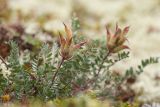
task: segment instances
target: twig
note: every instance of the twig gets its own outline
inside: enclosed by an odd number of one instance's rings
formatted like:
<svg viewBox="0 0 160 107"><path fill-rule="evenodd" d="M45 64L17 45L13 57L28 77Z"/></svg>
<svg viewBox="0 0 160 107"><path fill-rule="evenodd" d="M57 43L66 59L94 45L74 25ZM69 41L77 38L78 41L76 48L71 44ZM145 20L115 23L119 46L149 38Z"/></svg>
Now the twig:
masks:
<svg viewBox="0 0 160 107"><path fill-rule="evenodd" d="M98 74L97 72L96 77L100 74L102 68L104 63L108 56L109 56L110 52L107 53L107 54L103 59L98 70Z"/></svg>
<svg viewBox="0 0 160 107"><path fill-rule="evenodd" d="M58 73L60 68L62 65L64 61L63 57L59 65L58 66L56 71L54 75L53 76L51 85L53 85L54 82Z"/></svg>
<svg viewBox="0 0 160 107"><path fill-rule="evenodd" d="M96 82L95 81L98 77L100 73L104 63L107 58L110 54L110 53L109 51L103 59L98 70L98 72L92 79L87 81L86 84L88 85L94 83L92 82Z"/></svg>
<svg viewBox="0 0 160 107"><path fill-rule="evenodd" d="M4 63L8 70L8 66L4 59L0 56L1 61Z"/></svg>

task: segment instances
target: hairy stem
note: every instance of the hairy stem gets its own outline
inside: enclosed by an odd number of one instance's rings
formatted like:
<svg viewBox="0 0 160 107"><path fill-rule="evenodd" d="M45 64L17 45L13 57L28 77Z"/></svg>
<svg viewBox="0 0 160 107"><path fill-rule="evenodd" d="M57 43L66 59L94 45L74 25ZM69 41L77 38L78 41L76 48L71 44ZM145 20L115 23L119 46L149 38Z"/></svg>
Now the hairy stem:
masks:
<svg viewBox="0 0 160 107"><path fill-rule="evenodd" d="M97 72L96 77L100 74L102 68L105 61L108 57L110 53L109 51L103 59L98 70L98 74Z"/></svg>
<svg viewBox="0 0 160 107"><path fill-rule="evenodd" d="M101 63L97 73L92 79L87 81L86 84L86 86L93 83L94 81L95 83L95 81L98 77L100 73L102 68L105 61L108 57L110 54L110 53L109 51L103 59Z"/></svg>
<svg viewBox="0 0 160 107"><path fill-rule="evenodd" d="M53 85L54 82L58 73L60 68L62 65L64 61L63 57L59 65L58 66L56 71L54 75L53 74L52 83L51 85Z"/></svg>

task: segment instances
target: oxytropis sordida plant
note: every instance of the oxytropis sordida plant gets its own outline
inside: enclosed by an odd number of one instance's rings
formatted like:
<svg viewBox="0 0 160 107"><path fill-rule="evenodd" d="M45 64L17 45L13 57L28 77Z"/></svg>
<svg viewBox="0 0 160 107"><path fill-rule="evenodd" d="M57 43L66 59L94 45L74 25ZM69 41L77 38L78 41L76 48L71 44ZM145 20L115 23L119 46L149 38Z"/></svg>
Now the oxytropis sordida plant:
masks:
<svg viewBox="0 0 160 107"><path fill-rule="evenodd" d="M108 89L111 95L114 87L123 80L119 75L115 75L111 71L110 67L111 67L116 63L128 57L130 52L122 51L129 48L125 43L127 39L126 36L129 30L129 27L125 27L124 29L120 29L116 24L116 29L114 34L111 33L107 26L106 28L107 36L106 34L107 41L94 40L90 40L86 41L85 37L76 35L77 33L73 36L74 28L71 28L64 23L65 36L59 32L59 36L58 43L55 42L51 45L46 43L42 45L41 49L37 52L33 52L29 51L20 52L18 45L14 41L10 41L9 44L11 49L10 54L7 59L1 58L1 63L3 63L3 66L6 66L6 69L10 71L10 74L5 77L1 74L0 83L0 93L2 100L6 101L12 99L10 98L17 99L23 99L29 97L35 97L46 100L56 98L60 98L72 96L76 95L81 92L86 92L91 89L100 89L102 92L102 86L104 89L105 85L101 85L111 82L115 84ZM5 73L4 68L0 67L1 71ZM127 73L131 73L129 69ZM116 58L111 57L114 55ZM77 41L83 41L78 43Z"/></svg>
<svg viewBox="0 0 160 107"><path fill-rule="evenodd" d="M73 36L71 28L70 28L65 24L64 24L66 35L66 37L62 36L62 35L59 31L59 37L60 47L60 51L61 61L57 68L57 70L53 77L52 81L53 83L55 79L60 68L64 61L66 61L72 58L73 56L73 52L80 48L85 44L86 44L86 41L76 44L73 44L72 40L73 42Z"/></svg>

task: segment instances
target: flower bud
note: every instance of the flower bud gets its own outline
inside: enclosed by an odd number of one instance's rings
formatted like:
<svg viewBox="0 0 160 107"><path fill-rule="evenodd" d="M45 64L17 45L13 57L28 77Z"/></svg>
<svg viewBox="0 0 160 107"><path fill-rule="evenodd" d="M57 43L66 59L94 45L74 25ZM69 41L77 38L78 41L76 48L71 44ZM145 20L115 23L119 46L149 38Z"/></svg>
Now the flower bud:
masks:
<svg viewBox="0 0 160 107"><path fill-rule="evenodd" d="M125 37L129 30L129 27L125 27L122 31L118 26L117 24L116 26L116 30L114 34L111 34L108 28L106 26L107 34L107 49L108 49L110 53L115 53L125 49L129 49L129 47L125 45L124 44L127 39L125 38L127 37Z"/></svg>
<svg viewBox="0 0 160 107"><path fill-rule="evenodd" d="M76 44L73 44L72 41L73 37L71 29L66 25L64 24L66 34L66 38L64 38L61 34L60 32L59 34L60 48L60 55L62 56L63 60L67 60L71 58L73 56L73 52L77 49L78 49L83 46L86 42L87 41Z"/></svg>

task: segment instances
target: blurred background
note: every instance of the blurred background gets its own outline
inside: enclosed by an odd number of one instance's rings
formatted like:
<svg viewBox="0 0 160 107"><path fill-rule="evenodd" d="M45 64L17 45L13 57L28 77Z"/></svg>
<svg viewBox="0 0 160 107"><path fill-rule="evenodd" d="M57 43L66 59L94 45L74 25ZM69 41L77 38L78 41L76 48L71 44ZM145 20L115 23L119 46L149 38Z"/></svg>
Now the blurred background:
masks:
<svg viewBox="0 0 160 107"><path fill-rule="evenodd" d="M0 0L0 19L1 17L0 24L15 23L20 23L24 25L25 31L29 34L33 34L38 33L37 38L43 41L47 40L51 40L51 38L43 34L39 33L39 29L41 28L45 31L50 32L56 36L58 30L64 30L62 22L69 24L71 23L71 19L75 16L79 19L81 27L82 34L94 39L100 39L104 40L106 35L105 25L109 25L114 31L115 24L118 23L120 27L130 26L130 31L128 35L129 44L131 53L130 56L132 56L128 59L115 65L113 69L121 72L122 73L127 69L132 66L134 67L140 63L141 59L149 58L151 56L160 56L160 0ZM135 91L139 92L143 90L144 94L139 98L143 100L148 100L155 99L160 96L160 64L156 65L150 66L145 69L145 72L140 75L139 76L136 83L132 86Z"/></svg>

